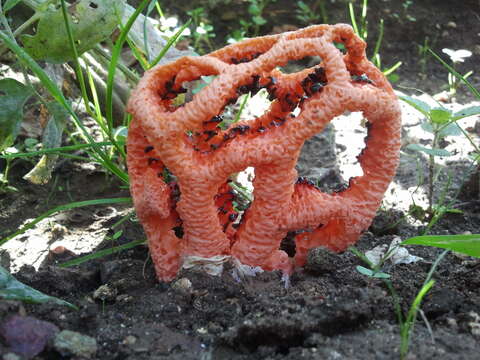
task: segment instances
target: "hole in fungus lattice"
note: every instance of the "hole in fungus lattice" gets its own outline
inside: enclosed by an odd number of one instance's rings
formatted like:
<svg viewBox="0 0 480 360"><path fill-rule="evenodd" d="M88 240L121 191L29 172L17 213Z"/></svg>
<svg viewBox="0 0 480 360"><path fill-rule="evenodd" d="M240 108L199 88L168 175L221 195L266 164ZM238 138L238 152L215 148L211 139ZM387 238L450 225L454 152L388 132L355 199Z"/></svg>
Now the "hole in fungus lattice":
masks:
<svg viewBox="0 0 480 360"><path fill-rule="evenodd" d="M358 158L365 146L365 139L368 134L368 123L364 118L361 112L354 112L352 113L346 113L332 120L332 125L334 128L335 133L333 141L336 160L340 175L346 181L352 178L364 175L358 159Z"/></svg>

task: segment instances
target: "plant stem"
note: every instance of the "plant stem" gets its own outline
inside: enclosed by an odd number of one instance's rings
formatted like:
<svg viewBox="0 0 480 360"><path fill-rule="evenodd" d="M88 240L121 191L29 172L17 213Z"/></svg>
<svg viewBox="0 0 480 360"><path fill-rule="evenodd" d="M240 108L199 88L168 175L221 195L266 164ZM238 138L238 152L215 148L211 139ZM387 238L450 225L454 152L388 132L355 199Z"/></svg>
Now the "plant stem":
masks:
<svg viewBox="0 0 480 360"><path fill-rule="evenodd" d="M435 159L433 155L429 155L429 179L428 198L428 202L429 204L427 212L431 215L433 212L433 198L434 188L433 190L434 177ZM434 138L432 144L432 148L435 149L437 145L439 135L439 131L435 131L434 136Z"/></svg>

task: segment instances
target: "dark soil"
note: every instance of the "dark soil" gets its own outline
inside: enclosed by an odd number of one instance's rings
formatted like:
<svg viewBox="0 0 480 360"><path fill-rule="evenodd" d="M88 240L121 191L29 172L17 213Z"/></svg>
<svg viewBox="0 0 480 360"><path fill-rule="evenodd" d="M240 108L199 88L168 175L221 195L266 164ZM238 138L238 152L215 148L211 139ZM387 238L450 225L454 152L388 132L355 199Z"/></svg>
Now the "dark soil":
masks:
<svg viewBox="0 0 480 360"><path fill-rule="evenodd" d="M357 271L355 266L364 265L353 253L334 254L322 249L310 251L308 265L294 274L286 289L279 273L263 273L238 283L234 280L228 268L219 278L193 271L182 271L171 284L158 283L146 247L140 246L68 269L57 265L73 257L69 249L50 251L38 270L26 264L14 274L17 279L45 293L77 304L79 311L52 304L33 305L12 301L0 301L0 323L4 322L14 314L28 315L54 324L61 330L72 330L95 338L98 347L95 359L399 359L400 332L393 299L383 280L368 278ZM438 54L443 47L469 49L475 54L462 65L462 72L475 68L480 56L478 30L480 2L472 0L456 2L433 0L415 2L405 11L417 21L407 20L402 1L371 1L369 5L370 39L376 39L376 25L382 17L385 21L385 33L381 54L386 67L401 59L398 85L417 87L430 93L441 92L446 84L447 71L430 57L423 68L417 46L428 36ZM423 316L417 318L408 359L478 359L480 346L480 261L449 252L433 274L436 282L422 304ZM97 169L81 167L68 161L56 170L57 181L43 187L29 184L21 178L32 166L27 162L16 162L9 180L20 192L0 195L0 237L13 232L24 222L57 205L88 199L128 196L128 192ZM410 246L410 252L424 259L416 263L393 265L388 261L383 270L390 275L402 309L405 314L423 283L432 264L443 250ZM100 238L113 234L112 226L129 210L125 207L99 207L68 212L51 220L76 236L79 243L92 236L92 232L106 230ZM420 234L425 224L405 219L392 226L405 215L400 209L391 208L380 211L372 226L359 240L357 247L363 253L379 245L389 244L396 235L404 239ZM479 198L478 187L468 187L468 195L463 194L462 214L447 214L431 229L434 234L480 233L480 208L470 201ZM237 0L226 5L218 0L216 6L205 5L217 30L218 46L245 10L246 6ZM292 2L279 0L268 7L268 24L260 30L268 32L276 25L292 24L301 27L292 10ZM348 22L346 1L325 1L330 22ZM115 246L145 237L137 222L126 222L119 229L123 231ZM164 2L166 12L183 15L191 6L189 1ZM62 359L70 357L60 355L50 343L35 359ZM413 173L399 173L396 181L408 183ZM94 299L94 292L103 285L107 285L104 297ZM221 20L226 11L238 12L235 20ZM53 230L45 227L44 242L52 242ZM95 250L112 247L112 241L106 238ZM16 262L3 251L2 265ZM5 354L11 351L5 342L0 342L0 353ZM476 74L471 81L478 87L479 79ZM461 96L468 100L468 92L461 90Z"/></svg>

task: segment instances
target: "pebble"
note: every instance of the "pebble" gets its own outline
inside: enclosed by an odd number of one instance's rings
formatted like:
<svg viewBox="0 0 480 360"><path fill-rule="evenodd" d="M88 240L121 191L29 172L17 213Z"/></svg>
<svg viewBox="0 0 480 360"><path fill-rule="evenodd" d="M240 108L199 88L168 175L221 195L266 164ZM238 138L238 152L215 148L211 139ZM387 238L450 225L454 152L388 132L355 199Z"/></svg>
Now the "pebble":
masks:
<svg viewBox="0 0 480 360"><path fill-rule="evenodd" d="M129 335L121 342L125 345L133 345L137 342L137 338L136 337L132 335Z"/></svg>
<svg viewBox="0 0 480 360"><path fill-rule="evenodd" d="M55 336L53 347L63 356L78 356L88 358L92 358L97 351L97 343L95 339L89 336L81 334L80 333L68 330L63 330Z"/></svg>
<svg viewBox="0 0 480 360"><path fill-rule="evenodd" d="M93 296L94 300L107 301L113 301L116 299L118 292L116 288L108 284L103 284L105 285L102 285L94 291Z"/></svg>
<svg viewBox="0 0 480 360"><path fill-rule="evenodd" d="M116 302L122 302L126 303L128 302L132 302L134 298L130 295L126 294L121 294L116 297Z"/></svg>
<svg viewBox="0 0 480 360"><path fill-rule="evenodd" d="M192 285L191 281L187 278L181 278L177 280L171 285L173 291L185 296L190 295L191 295L192 291Z"/></svg>
<svg viewBox="0 0 480 360"><path fill-rule="evenodd" d="M3 355L2 360L22 360L21 357L13 353L7 353Z"/></svg>
<svg viewBox="0 0 480 360"><path fill-rule="evenodd" d="M478 338L480 338L480 315L477 313L472 311L468 313L469 316L471 321L468 322L468 326L472 335Z"/></svg>
<svg viewBox="0 0 480 360"><path fill-rule="evenodd" d="M324 247L317 247L319 248L314 248L308 251L307 258L306 270L319 274L332 272L336 269L339 261L339 255L332 251Z"/></svg>
<svg viewBox="0 0 480 360"><path fill-rule="evenodd" d="M3 338L5 342L10 348L11 351L28 359L32 358L43 351L50 339L52 339L59 330L57 326L49 322L40 320L33 317L14 315L7 319L0 327L0 334Z"/></svg>

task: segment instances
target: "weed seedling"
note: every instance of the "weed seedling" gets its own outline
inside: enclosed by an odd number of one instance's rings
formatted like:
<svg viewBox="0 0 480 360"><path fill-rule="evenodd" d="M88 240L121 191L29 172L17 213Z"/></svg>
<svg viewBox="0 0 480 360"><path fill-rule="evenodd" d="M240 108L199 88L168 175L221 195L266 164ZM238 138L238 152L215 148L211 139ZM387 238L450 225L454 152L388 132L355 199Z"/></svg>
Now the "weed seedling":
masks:
<svg viewBox="0 0 480 360"><path fill-rule="evenodd" d="M399 297L390 279L390 275L380 270L384 263L392 254L396 249L396 247L391 248L380 260L378 264L374 264L363 254L353 247L349 247L350 251L356 255L366 263L368 268L361 266L357 266L357 271L366 276L382 280L387 287L393 300L395 312L400 329L400 360L405 359L409 352L410 340L413 333L416 320L422 302L424 298L433 286L435 282L432 278L437 267L440 262L448 252L450 250L445 250L435 261L429 271L421 287L410 306L406 316L402 311Z"/></svg>
<svg viewBox="0 0 480 360"><path fill-rule="evenodd" d="M209 22L208 18L203 7L198 7L192 10L186 12L191 17L192 21L191 37L192 37L194 42L193 45L194 48L201 53L207 52L203 47L203 45L206 45L208 51L213 51L213 46L210 40L211 38L215 37L214 28Z"/></svg>
<svg viewBox="0 0 480 360"><path fill-rule="evenodd" d="M357 22L354 8L352 1L348 4L350 19L354 30L357 35L366 42L368 35L368 22L367 18L368 6L368 0L363 0L362 5L361 13L359 22ZM380 69L382 69L381 57L379 51L383 40L384 28L384 22L381 18L378 26L379 31L377 39L375 43L373 54L371 58L373 63ZM388 76L390 81L394 82L398 80L398 75L393 74L397 68L398 69L403 62L399 61L390 67L382 70L383 74L386 76Z"/></svg>
<svg viewBox="0 0 480 360"><path fill-rule="evenodd" d="M316 24L321 20L323 24L328 24L328 17L327 12L325 6L325 0L318 0L311 6L306 3L302 1L297 1L296 18L300 21L306 25Z"/></svg>
<svg viewBox="0 0 480 360"><path fill-rule="evenodd" d="M454 50L445 48L441 51L448 55L452 64L452 68L455 69L458 63L463 63L466 58L472 56L472 52L468 50L462 49L458 50ZM459 80L452 72L448 72L448 77L449 95L454 96L461 82ZM469 71L462 76L466 79L473 74L473 71Z"/></svg>
<svg viewBox="0 0 480 360"><path fill-rule="evenodd" d="M452 209L445 207L443 203L447 189L444 189L443 195L439 197L441 201L434 205L434 184L436 176L436 163L435 159L438 157L447 157L453 155L447 150L439 147L441 140L448 136L458 136L463 134L470 142L476 151L479 151L476 145L471 139L465 131L458 125L457 121L466 117L480 114L480 106L475 106L464 108L454 113L437 102L438 106L434 107L418 99L404 95L399 98L404 101L424 115L424 118L421 125L422 129L432 134L433 138L430 148L419 144L409 144L406 149L412 150L418 153L425 153L428 157L428 170L429 174L428 181L428 207L427 212L431 218L438 218L446 212L451 212ZM449 187L450 180L447 184Z"/></svg>

